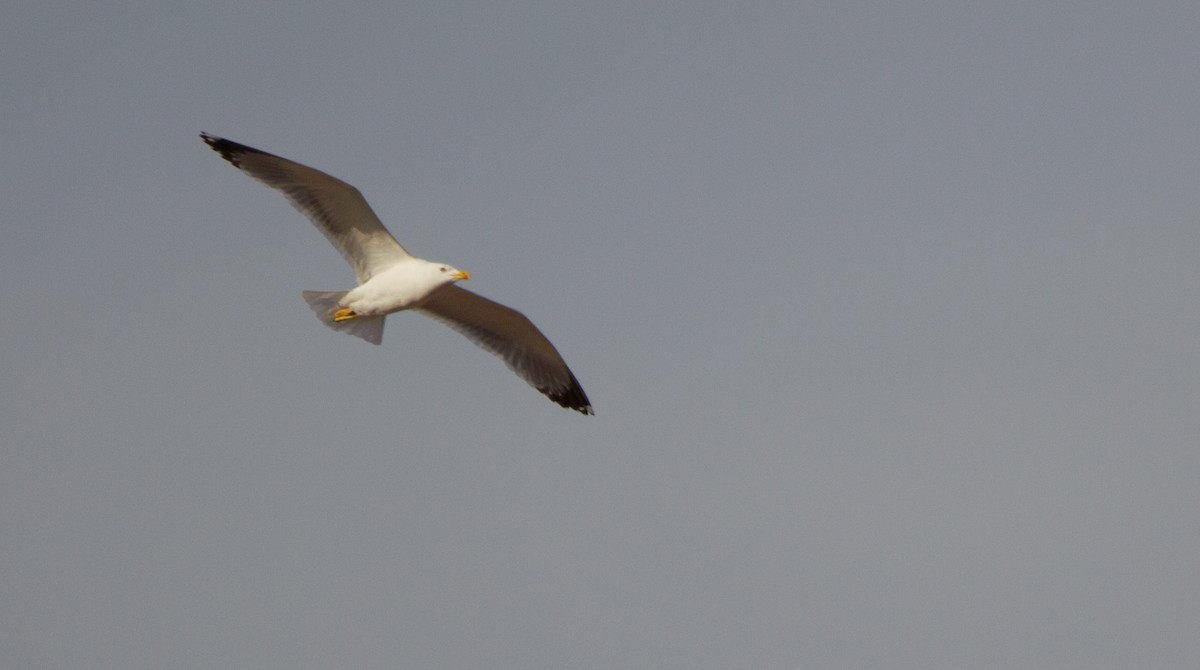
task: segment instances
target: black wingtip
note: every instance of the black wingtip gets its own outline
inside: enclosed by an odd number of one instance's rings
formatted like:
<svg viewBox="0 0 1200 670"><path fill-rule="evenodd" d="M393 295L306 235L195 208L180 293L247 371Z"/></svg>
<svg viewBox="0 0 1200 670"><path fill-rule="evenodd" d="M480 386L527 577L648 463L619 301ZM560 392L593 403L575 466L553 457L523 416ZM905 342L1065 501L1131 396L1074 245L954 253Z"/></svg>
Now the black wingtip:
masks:
<svg viewBox="0 0 1200 670"><path fill-rule="evenodd" d="M594 411L592 406L581 386L572 373L569 385L564 388L555 390L545 389L539 389L553 401L565 408L574 410L586 415L594 416Z"/></svg>
<svg viewBox="0 0 1200 670"><path fill-rule="evenodd" d="M253 153L271 156L272 154L235 142L202 131L199 136L208 146L218 153L226 160L235 166L240 168L239 157L244 154Z"/></svg>

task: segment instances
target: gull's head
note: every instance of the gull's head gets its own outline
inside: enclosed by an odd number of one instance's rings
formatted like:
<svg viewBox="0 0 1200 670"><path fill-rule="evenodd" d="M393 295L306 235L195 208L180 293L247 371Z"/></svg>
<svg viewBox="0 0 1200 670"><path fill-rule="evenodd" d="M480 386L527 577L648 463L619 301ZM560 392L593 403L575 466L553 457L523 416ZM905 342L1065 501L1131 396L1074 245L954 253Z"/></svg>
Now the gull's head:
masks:
<svg viewBox="0 0 1200 670"><path fill-rule="evenodd" d="M470 274L446 264L435 264L440 277L442 278L443 283L451 283L470 279Z"/></svg>

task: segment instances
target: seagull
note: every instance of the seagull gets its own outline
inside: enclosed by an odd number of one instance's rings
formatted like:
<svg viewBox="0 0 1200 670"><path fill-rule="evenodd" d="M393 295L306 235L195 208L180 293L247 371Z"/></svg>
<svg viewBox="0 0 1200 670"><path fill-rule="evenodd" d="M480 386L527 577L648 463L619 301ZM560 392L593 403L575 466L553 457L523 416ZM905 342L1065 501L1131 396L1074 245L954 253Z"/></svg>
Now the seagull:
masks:
<svg viewBox="0 0 1200 670"><path fill-rule="evenodd" d="M512 371L560 406L593 416L593 408L581 386L551 342L522 313L461 288L455 283L470 279L470 274L446 264L428 261L410 255L386 229L357 188L313 168L202 131L200 138L229 163L259 182L278 191L319 229L355 271L358 286L348 291L304 291L303 296L322 324L379 346L387 314L411 309L446 324L485 350L501 358Z"/></svg>

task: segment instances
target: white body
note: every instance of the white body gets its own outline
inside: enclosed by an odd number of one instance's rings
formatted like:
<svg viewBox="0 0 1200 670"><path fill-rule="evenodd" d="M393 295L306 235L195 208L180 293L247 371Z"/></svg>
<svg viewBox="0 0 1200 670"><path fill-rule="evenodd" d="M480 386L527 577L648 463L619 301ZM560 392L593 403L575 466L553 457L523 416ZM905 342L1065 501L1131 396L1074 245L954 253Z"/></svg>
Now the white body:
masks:
<svg viewBox="0 0 1200 670"><path fill-rule="evenodd" d="M338 302L339 306L350 309L361 317L380 316L420 306L436 289L461 277L453 268L410 257L375 275L359 286L351 290Z"/></svg>

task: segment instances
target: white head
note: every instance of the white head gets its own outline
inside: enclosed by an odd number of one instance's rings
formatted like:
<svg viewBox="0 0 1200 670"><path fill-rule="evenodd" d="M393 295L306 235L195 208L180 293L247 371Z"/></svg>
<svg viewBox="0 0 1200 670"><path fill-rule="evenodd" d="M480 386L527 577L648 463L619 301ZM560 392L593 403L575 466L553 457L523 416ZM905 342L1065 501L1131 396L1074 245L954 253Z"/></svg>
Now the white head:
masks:
<svg viewBox="0 0 1200 670"><path fill-rule="evenodd" d="M468 272L459 270L447 264L430 262L431 267L439 278L441 283L446 284L462 281L469 280L471 275Z"/></svg>

